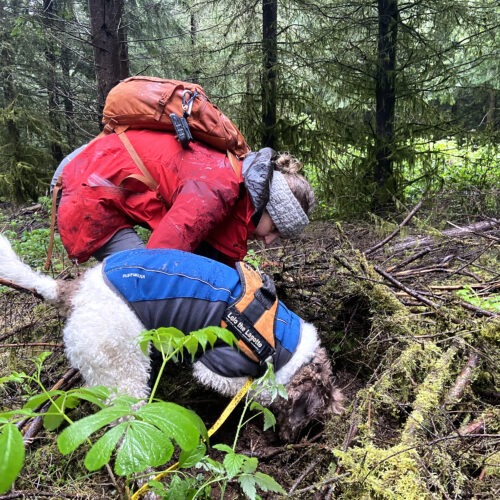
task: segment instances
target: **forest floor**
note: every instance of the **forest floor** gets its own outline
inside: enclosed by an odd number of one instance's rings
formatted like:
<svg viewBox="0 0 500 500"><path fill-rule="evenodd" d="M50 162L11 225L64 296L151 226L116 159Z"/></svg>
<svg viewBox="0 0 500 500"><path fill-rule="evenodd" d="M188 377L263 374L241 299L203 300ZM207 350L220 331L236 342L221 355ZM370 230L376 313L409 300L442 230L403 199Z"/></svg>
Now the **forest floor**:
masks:
<svg viewBox="0 0 500 500"><path fill-rule="evenodd" d="M296 444L280 443L272 430L264 432L256 419L242 429L236 451L259 459L259 470L273 477L287 491L287 498L324 498L479 499L500 497L500 260L500 219L480 217L431 224L420 212L401 214L397 223L377 220L362 224L339 224L333 222L313 222L300 240L279 242L270 249L254 246L250 255L276 282L280 299L304 319L315 324L332 358L337 381L346 396L345 413L321 425L312 425ZM45 430L31 420L22 427L27 443L25 466L11 491L0 498L108 499L126 497L123 480L107 468L90 474L83 466L84 449L63 457L56 448L56 434ZM41 371L45 387L55 386L68 371L61 338L62 320L54 310L29 294L4 288L0 294L0 378L15 371L34 372L33 359L43 351L53 352ZM161 397L190 408L199 414L209 428L230 401L194 384L187 371L172 365L166 372ZM5 205L1 209L0 230L14 230L17 234L47 227L49 218L41 206L17 208ZM3 411L22 407L27 397L39 391L34 385L8 383L0 387ZM232 445L240 415L238 406L211 441ZM244 498L237 485L230 482L224 498ZM280 498L276 494L262 493L262 498ZM213 459L222 459L218 451L211 450ZM88 408L74 410L84 415Z"/></svg>

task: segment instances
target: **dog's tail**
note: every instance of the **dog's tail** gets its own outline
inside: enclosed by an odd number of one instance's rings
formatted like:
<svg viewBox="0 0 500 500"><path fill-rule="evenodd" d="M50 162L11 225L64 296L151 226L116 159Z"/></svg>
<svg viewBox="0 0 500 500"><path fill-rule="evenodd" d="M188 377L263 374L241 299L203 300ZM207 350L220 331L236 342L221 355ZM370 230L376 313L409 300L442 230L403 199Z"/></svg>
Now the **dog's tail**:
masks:
<svg viewBox="0 0 500 500"><path fill-rule="evenodd" d="M9 281L22 288L36 292L46 300L51 303L58 305L60 300L57 281L49 276L37 272L22 262L12 248L10 242L0 233L0 278Z"/></svg>

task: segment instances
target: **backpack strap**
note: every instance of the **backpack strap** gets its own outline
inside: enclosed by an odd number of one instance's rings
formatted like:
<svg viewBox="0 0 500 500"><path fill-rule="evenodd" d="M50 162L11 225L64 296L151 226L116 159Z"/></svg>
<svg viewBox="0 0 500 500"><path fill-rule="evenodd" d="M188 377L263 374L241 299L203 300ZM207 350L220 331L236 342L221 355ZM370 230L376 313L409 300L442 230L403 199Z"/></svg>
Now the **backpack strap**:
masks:
<svg viewBox="0 0 500 500"><path fill-rule="evenodd" d="M49 241L49 246L47 251L47 255L45 264L44 269L48 271L51 262L51 258L53 250L56 220L56 212L57 214L56 204L58 195L62 187L62 173L57 179L56 183L53 189L52 196L51 219Z"/></svg>
<svg viewBox="0 0 500 500"><path fill-rule="evenodd" d="M227 156L235 173L237 177L239 182L243 182L242 171L242 163L232 152L228 150L227 152Z"/></svg>
<svg viewBox="0 0 500 500"><path fill-rule="evenodd" d="M124 180L131 178L138 180L146 185L151 191L156 191L158 187L158 183L152 176L149 171L144 164L137 152L128 138L125 132L117 134L120 139L134 162L139 169L143 175L136 174L132 174L126 177Z"/></svg>

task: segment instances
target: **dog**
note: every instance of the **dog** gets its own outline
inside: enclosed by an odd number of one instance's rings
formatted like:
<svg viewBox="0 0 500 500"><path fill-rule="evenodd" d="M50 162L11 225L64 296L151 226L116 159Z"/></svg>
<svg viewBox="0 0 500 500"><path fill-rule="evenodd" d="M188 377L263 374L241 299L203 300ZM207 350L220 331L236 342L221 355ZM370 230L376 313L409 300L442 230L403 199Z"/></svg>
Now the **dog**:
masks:
<svg viewBox="0 0 500 500"><path fill-rule="evenodd" d="M257 346L240 342L241 346L217 345L204 351L193 363L193 375L197 381L225 396L234 396L250 376L260 377L266 365L265 360L273 363L277 382L285 386L288 398L279 398L270 405L276 416L280 439L289 442L295 441L306 426L342 412L343 392L335 385L331 364L326 351L321 345L316 328L290 311L275 296L274 284L266 277L260 280L258 272L239 262L237 270L207 258L176 250L154 250L140 249L118 252L86 271L76 280L58 280L35 271L21 261L5 237L0 234L0 277L38 294L61 311L66 318L63 334L66 355L72 367L79 369L87 385L102 385L115 389L118 393L146 399L150 391L151 360L139 348L136 337L146 329L173 326L186 333L210 326L225 326L250 338ZM275 314L266 320L271 326L272 339L263 338L256 327L259 320L247 327L240 327L254 309ZM238 308L244 300L248 303L243 315Z"/></svg>

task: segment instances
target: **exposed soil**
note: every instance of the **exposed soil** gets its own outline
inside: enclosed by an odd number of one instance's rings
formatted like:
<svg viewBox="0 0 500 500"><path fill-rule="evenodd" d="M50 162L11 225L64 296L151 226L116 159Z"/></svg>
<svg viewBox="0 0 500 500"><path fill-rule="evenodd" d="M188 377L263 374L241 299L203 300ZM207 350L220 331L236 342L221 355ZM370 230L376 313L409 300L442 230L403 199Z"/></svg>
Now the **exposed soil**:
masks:
<svg viewBox="0 0 500 500"><path fill-rule="evenodd" d="M274 278L280 297L292 310L317 326L334 363L337 381L346 395L346 412L323 425L313 424L297 443L281 443L273 431L263 432L258 419L243 428L236 451L259 458L259 470L272 476L287 492L287 498L495 498L500 494L499 402L500 330L498 311L485 301L500 295L500 221L487 218L489 224L472 231L442 232L458 228L449 225L441 231L409 222L379 248L375 247L395 231L396 226L338 225L333 222L314 222L299 241L282 241L268 249L255 246L252 253L262 269ZM46 362L41 376L46 387L53 387L65 373L74 385L77 375L68 372L60 336L62 321L57 312L29 294L13 290L0 292L0 377L15 371L33 371L32 359L45 350L53 353ZM12 492L1 498L126 498L123 480L106 469L90 475L83 466L83 450L64 458L57 452L54 433L34 428L30 421L24 431L34 435L27 448L26 464ZM171 366L167 371L160 396L195 410L210 428L229 401L193 383L186 368ZM48 216L40 206L22 211L4 205L1 212L22 222L15 231L47 227ZM0 388L3 410L21 407L28 394L39 389L9 383ZM211 442L232 444L240 413L238 406ZM460 298L456 292L468 284L478 300L474 305ZM239 488L231 483L223 498L244 498ZM464 227L484 220L468 220L458 225ZM81 407L74 412L85 416L90 408ZM276 494L262 493L263 498L277 498ZM211 456L218 460L222 456L213 449Z"/></svg>

